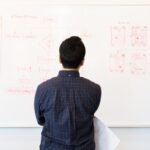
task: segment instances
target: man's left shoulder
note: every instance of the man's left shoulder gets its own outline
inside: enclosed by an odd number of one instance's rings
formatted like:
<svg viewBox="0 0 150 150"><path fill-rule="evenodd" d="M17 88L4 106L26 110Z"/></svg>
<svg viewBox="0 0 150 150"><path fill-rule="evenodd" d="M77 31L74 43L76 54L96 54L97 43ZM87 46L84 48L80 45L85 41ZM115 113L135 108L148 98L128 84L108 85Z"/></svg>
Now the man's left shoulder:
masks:
<svg viewBox="0 0 150 150"><path fill-rule="evenodd" d="M38 85L38 88L42 90L43 89L45 89L52 85L54 82L55 84L55 82L57 79L57 77L53 77L51 78L46 80L42 82Z"/></svg>

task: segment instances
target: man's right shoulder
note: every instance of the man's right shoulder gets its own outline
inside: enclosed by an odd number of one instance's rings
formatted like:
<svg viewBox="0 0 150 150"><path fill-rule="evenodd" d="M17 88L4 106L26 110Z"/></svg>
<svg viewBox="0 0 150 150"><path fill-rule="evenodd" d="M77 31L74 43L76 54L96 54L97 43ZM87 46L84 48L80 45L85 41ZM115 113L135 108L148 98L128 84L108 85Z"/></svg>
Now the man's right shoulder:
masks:
<svg viewBox="0 0 150 150"><path fill-rule="evenodd" d="M98 89L101 88L99 84L89 79L82 77L81 76L82 81L86 84L86 86Z"/></svg>

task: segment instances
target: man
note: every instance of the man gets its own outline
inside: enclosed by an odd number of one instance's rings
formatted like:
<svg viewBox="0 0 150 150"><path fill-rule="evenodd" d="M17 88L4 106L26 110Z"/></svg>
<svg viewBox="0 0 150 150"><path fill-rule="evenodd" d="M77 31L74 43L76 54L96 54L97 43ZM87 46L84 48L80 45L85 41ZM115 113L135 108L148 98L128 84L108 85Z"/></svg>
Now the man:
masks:
<svg viewBox="0 0 150 150"><path fill-rule="evenodd" d="M63 70L59 71L58 76L50 79L46 81L39 85L36 92L34 105L35 109L35 112L38 124L43 126L41 142L40 146L40 150L95 150L94 134L93 119L94 114L98 107L100 103L101 93L101 89L99 85L87 79L80 76L79 72L79 68L83 65L85 53L85 47L83 43L79 37L74 36L69 38L62 42L59 49L60 57L60 61L63 66Z"/></svg>

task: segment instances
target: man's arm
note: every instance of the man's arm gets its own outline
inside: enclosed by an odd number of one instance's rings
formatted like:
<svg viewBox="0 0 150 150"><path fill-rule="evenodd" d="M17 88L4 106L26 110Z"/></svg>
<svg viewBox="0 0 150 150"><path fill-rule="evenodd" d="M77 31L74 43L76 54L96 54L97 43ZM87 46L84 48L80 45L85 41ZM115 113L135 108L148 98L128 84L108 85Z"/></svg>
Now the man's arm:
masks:
<svg viewBox="0 0 150 150"><path fill-rule="evenodd" d="M97 110L100 104L101 100L102 90L101 92L101 88L98 84L97 89L97 95L96 93L97 97L96 95L96 101L95 105L96 107L95 112Z"/></svg>
<svg viewBox="0 0 150 150"><path fill-rule="evenodd" d="M36 91L34 102L34 106L35 114L37 121L39 125L43 126L45 122L45 119L43 113L41 109L41 102L44 98L44 92L40 89L39 85Z"/></svg>

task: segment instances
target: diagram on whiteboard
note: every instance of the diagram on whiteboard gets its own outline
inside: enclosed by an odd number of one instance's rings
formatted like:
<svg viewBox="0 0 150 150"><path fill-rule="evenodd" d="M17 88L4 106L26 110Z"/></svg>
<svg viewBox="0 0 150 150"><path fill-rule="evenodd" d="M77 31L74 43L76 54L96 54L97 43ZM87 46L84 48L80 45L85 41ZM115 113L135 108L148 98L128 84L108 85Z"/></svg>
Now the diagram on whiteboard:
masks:
<svg viewBox="0 0 150 150"><path fill-rule="evenodd" d="M84 66L81 69L80 74L85 77L94 81L101 85L103 94L102 97L100 109L96 112L96 116L103 119L109 126L150 126L150 118L148 121L146 116L150 114L149 105L150 91L149 93L150 85L150 21L145 16L150 13L149 7L133 7L123 6L121 10L119 6L109 7L109 13L107 6L70 6L44 5L23 4L19 6L15 4L0 6L0 91L0 117L1 119L0 126L22 126L26 127L37 126L34 114L33 104L35 91L38 85L39 84L57 75L59 70L62 68L59 62L59 46L62 41L70 36L75 35L80 36L85 44L86 48L86 54ZM131 14L135 11L135 9L137 16Z"/></svg>
<svg viewBox="0 0 150 150"><path fill-rule="evenodd" d="M149 45L150 43L148 39L149 39L149 25L135 25L129 23L129 22L127 23L119 23L110 27L111 34L110 35L110 44L112 48L112 52L109 57L109 66L110 72L123 73L128 73L132 75L145 75L150 73L149 66L149 59L150 61L149 53L150 53L149 49Z"/></svg>

